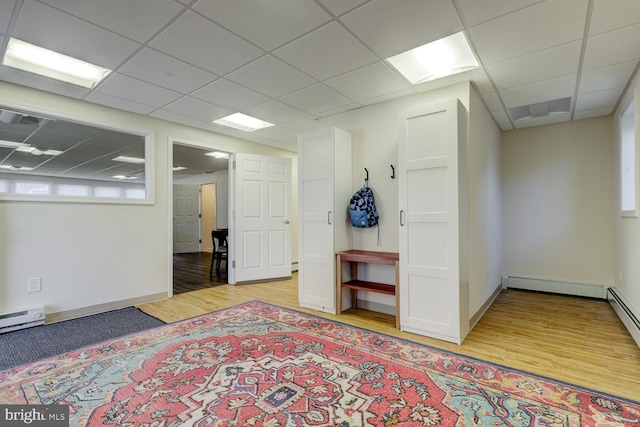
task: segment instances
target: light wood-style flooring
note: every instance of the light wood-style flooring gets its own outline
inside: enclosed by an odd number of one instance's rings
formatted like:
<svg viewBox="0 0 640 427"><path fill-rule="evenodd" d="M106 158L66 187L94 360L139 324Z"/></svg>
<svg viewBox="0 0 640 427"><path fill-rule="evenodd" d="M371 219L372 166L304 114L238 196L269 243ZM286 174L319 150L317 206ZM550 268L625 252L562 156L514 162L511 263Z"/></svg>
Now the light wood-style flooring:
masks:
<svg viewBox="0 0 640 427"><path fill-rule="evenodd" d="M640 402L640 350L606 301L504 289L461 346L396 330L395 317L363 310L350 309L337 316L299 307L297 295L297 277L295 273L291 280L238 286L226 285L180 294L169 299L139 306L144 311L166 322L173 322L254 300L258 300L327 318L450 351L627 398Z"/></svg>

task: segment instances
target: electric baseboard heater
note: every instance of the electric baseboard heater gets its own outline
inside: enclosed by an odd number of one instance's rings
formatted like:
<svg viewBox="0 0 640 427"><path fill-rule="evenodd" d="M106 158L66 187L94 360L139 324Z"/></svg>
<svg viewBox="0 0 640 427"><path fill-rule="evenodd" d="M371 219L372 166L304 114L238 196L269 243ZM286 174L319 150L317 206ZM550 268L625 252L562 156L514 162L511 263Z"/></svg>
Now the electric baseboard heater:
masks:
<svg viewBox="0 0 640 427"><path fill-rule="evenodd" d="M45 324L45 307L38 307L26 310L14 312L12 313L0 314L0 334L30 327Z"/></svg>

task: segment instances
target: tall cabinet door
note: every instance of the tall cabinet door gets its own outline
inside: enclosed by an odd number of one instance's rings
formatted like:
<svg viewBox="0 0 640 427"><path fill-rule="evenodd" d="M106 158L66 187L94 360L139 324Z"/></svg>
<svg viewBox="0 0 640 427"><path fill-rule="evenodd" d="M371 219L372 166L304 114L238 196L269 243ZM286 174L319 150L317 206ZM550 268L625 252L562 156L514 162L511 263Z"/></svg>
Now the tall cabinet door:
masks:
<svg viewBox="0 0 640 427"><path fill-rule="evenodd" d="M468 194L466 148L466 110L456 99L442 103L410 109L400 113L399 146L400 265L400 281L401 329L461 344L468 331L469 326L468 303L467 242L467 198Z"/></svg>
<svg viewBox="0 0 640 427"><path fill-rule="evenodd" d="M298 221L299 225L298 266L299 302L301 306L332 313L336 311L335 278L335 251L350 249L350 233L346 224L346 213L351 189L351 139L348 133L339 129L332 128L303 134L298 137Z"/></svg>

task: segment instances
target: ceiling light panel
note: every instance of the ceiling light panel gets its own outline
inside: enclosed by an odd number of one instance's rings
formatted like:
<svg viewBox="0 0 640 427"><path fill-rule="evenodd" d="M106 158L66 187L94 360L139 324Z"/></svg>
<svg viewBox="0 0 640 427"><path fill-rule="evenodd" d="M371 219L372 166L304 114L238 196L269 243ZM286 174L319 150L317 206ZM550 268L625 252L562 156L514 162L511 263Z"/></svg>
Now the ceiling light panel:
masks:
<svg viewBox="0 0 640 427"><path fill-rule="evenodd" d="M230 127L248 132L250 132L268 127L273 126L273 124L241 113L235 113L233 114L214 121L212 122L224 126Z"/></svg>
<svg viewBox="0 0 640 427"><path fill-rule="evenodd" d="M88 88L92 88L109 74L111 70L34 45L14 38L10 38L2 63L4 65L76 85Z"/></svg>
<svg viewBox="0 0 640 427"><path fill-rule="evenodd" d="M414 85L478 68L479 64L463 32L460 32L449 36L386 59L386 60Z"/></svg>

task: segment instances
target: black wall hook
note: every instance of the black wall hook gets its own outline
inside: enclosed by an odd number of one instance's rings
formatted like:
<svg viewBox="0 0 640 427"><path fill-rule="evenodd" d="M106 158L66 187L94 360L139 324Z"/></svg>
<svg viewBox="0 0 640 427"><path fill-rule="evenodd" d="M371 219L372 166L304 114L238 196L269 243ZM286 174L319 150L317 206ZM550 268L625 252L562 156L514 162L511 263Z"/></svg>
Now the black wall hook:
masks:
<svg viewBox="0 0 640 427"><path fill-rule="evenodd" d="M391 178L394 179L395 177L395 169L393 165L390 165L391 169L392 169L392 173Z"/></svg>
<svg viewBox="0 0 640 427"><path fill-rule="evenodd" d="M369 173L367 168L364 168L365 172L366 172L366 176L365 181L368 181L369 179Z"/></svg>

